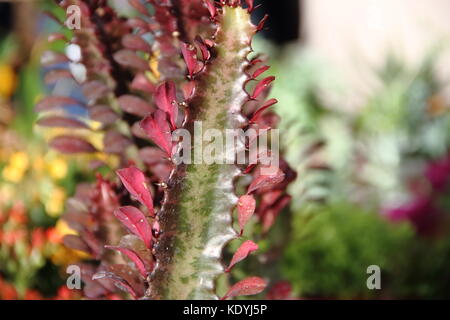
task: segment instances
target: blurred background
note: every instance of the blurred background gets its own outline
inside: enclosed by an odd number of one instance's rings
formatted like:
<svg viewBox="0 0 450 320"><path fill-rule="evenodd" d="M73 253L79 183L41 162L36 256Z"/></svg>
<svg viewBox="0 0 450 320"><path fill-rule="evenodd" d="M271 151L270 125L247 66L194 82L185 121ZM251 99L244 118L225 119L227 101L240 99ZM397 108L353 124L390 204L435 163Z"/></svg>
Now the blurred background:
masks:
<svg viewBox="0 0 450 320"><path fill-rule="evenodd" d="M450 2L446 0L262 0L254 21L269 13L268 28L255 40L254 49L270 55L270 72L278 78L271 94L280 101L275 110L280 116L282 148L288 162L299 174L289 190L293 200L279 216L270 232L258 242L263 253L237 267L233 272L239 274L258 273L271 279L271 288L264 298L275 299L409 299L450 298L450 32ZM0 299L79 299L81 294L65 287L65 266L88 258L83 253L63 247L61 238L73 232L60 218L67 198L73 194L77 183L94 179L88 156L67 157L48 149L46 141L51 132L35 127L37 116L33 109L37 101L48 92L71 90L70 83L50 88L43 84L40 58L47 45L45 37L58 26L40 12L54 9L51 1L0 1ZM381 290L369 290L366 284L370 264L381 268ZM125 0L114 0L114 4L124 12L130 11Z"/></svg>

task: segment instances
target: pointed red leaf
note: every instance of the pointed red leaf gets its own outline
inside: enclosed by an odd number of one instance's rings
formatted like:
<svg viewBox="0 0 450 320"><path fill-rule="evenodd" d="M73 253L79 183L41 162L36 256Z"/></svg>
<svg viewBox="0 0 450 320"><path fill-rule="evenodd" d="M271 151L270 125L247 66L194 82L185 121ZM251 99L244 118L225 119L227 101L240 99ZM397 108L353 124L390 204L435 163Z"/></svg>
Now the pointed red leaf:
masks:
<svg viewBox="0 0 450 320"><path fill-rule="evenodd" d="M267 101L259 108L259 109L255 111L252 117L249 122L251 123L255 123L260 115L268 108L277 103L278 101L275 99L271 99Z"/></svg>
<svg viewBox="0 0 450 320"><path fill-rule="evenodd" d="M130 167L128 168L120 169L116 171L117 174L127 190L129 191L131 195L148 208L150 215L154 217L154 212L153 201L152 196L147 186L145 177L144 173L135 167Z"/></svg>
<svg viewBox="0 0 450 320"><path fill-rule="evenodd" d="M188 100L192 98L195 93L195 88L196 84L195 81L189 81L185 83L184 83L182 87L183 95L186 100Z"/></svg>
<svg viewBox="0 0 450 320"><path fill-rule="evenodd" d="M211 54L206 43L204 41L200 36L196 36L195 41L197 44L201 52L203 61L205 62L209 60L211 56Z"/></svg>
<svg viewBox="0 0 450 320"><path fill-rule="evenodd" d="M160 110L156 110L153 114L143 119L140 123L142 129L144 130L148 137L170 157L172 156L172 137L170 128L167 120L166 113Z"/></svg>
<svg viewBox="0 0 450 320"><path fill-rule="evenodd" d="M140 273L144 278L146 278L148 272L145 267L145 263L143 261L135 251L131 249L117 246L113 246L105 245L105 248L118 251L125 255L126 256L133 262Z"/></svg>
<svg viewBox="0 0 450 320"><path fill-rule="evenodd" d="M262 188L266 188L277 184L283 181L285 176L284 172L279 168L273 168L273 170L267 170L270 171L274 171L269 174L261 174L261 172L259 172L250 185L248 189L247 194L250 194L256 190Z"/></svg>
<svg viewBox="0 0 450 320"><path fill-rule="evenodd" d="M215 1L207 0L205 0L205 3L210 14L211 18L215 18L217 14L217 10L214 4Z"/></svg>
<svg viewBox="0 0 450 320"><path fill-rule="evenodd" d="M198 66L197 55L197 51L195 47L189 44L182 42L181 45L182 54L188 70L189 76L192 77L195 73L197 70Z"/></svg>
<svg viewBox="0 0 450 320"><path fill-rule="evenodd" d="M266 281L261 278L257 277L250 277L240 281L232 286L226 294L221 300L225 300L231 297L241 296L246 295L253 295L257 294L261 292L265 289L267 284Z"/></svg>
<svg viewBox="0 0 450 320"><path fill-rule="evenodd" d="M237 207L238 213L238 221L240 228L240 234L242 235L244 227L247 223L253 214L254 212L256 207L256 203L255 198L251 195L244 195L239 198L239 199Z"/></svg>
<svg viewBox="0 0 450 320"><path fill-rule="evenodd" d="M130 206L126 206L115 210L114 214L127 228L131 232L140 238L145 244L147 248L151 249L152 233L151 227L144 214L138 209L134 207Z"/></svg>
<svg viewBox="0 0 450 320"><path fill-rule="evenodd" d="M145 116L153 111L153 107L143 99L133 95L126 94L119 97L118 100L121 109L128 113L143 117Z"/></svg>
<svg viewBox="0 0 450 320"><path fill-rule="evenodd" d="M258 249L258 245L252 241L250 240L246 240L246 241L242 243L233 256L231 261L225 272L229 272L234 265L239 262L243 260L252 252L257 250Z"/></svg>
<svg viewBox="0 0 450 320"><path fill-rule="evenodd" d="M254 7L254 0L245 0L248 7L248 12L251 13L253 11Z"/></svg>
<svg viewBox="0 0 450 320"><path fill-rule="evenodd" d="M53 148L62 153L66 153L70 154L75 153L91 153L96 152L95 147L90 144L90 143L79 137L74 136L62 135L63 136L58 136L54 138L49 142L49 146Z"/></svg>
<svg viewBox="0 0 450 320"><path fill-rule="evenodd" d="M270 84L272 82L276 79L275 78L274 76L270 76L262 80L256 85L252 94L250 98L253 100L255 100Z"/></svg>
<svg viewBox="0 0 450 320"><path fill-rule="evenodd" d="M168 81L159 85L156 90L154 97L155 102L157 107L168 114L172 129L176 129L176 122L178 114L178 106L176 98L176 89L174 81Z"/></svg>
<svg viewBox="0 0 450 320"><path fill-rule="evenodd" d="M257 31L261 31L263 29L266 22L269 16L266 14L261 20L258 25L257 27Z"/></svg>
<svg viewBox="0 0 450 320"><path fill-rule="evenodd" d="M253 73L252 78L253 79L255 79L270 68L270 66L265 66L267 65L263 66L259 68Z"/></svg>

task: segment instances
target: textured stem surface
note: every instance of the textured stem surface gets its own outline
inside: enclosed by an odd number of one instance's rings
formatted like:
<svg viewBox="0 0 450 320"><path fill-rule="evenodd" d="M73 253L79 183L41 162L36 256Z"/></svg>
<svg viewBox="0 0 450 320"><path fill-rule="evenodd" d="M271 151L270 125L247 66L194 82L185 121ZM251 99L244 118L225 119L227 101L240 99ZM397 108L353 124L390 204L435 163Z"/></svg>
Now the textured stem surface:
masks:
<svg viewBox="0 0 450 320"><path fill-rule="evenodd" d="M149 296L155 299L216 299L214 292L214 282L217 275L223 273L224 269L220 259L224 245L236 236L236 232L232 229L232 210L238 201L234 193L234 180L241 172L235 165L225 164L202 164L179 165L172 173L165 196L165 200L159 216L162 233L155 250L157 265L152 275ZM218 129L224 137L225 129L241 128L245 123L240 112L243 104L249 99L243 88L247 77L243 69L248 65L247 56L251 50L250 45L255 29L250 22L250 16L247 11L239 7L223 6L223 13L217 20L218 29L215 40L215 57L196 78L196 95L189 103L186 127L194 138L194 121L202 121L203 132L209 129ZM192 155L200 151L197 144L192 151Z"/></svg>

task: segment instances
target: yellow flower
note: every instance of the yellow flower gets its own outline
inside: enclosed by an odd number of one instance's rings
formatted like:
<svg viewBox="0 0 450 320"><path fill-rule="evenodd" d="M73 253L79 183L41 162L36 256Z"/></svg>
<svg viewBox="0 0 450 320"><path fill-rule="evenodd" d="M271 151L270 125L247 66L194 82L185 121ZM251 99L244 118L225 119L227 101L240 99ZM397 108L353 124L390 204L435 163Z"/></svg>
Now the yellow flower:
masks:
<svg viewBox="0 0 450 320"><path fill-rule="evenodd" d="M48 162L47 166L49 173L52 178L57 180L60 179L64 178L66 175L68 170L68 166L66 161L60 157L58 157Z"/></svg>
<svg viewBox="0 0 450 320"><path fill-rule="evenodd" d="M55 228L58 233L62 237L66 235L77 235L77 232L71 228L70 228L68 224L65 220L59 219L56 224L55 227Z"/></svg>
<svg viewBox="0 0 450 320"><path fill-rule="evenodd" d="M51 217L55 217L59 216L62 212L64 208L64 203L66 196L65 192L62 188L58 187L56 187L51 194L49 198L45 203L45 207L47 212Z"/></svg>
<svg viewBox="0 0 450 320"><path fill-rule="evenodd" d="M0 96L1 96L5 98L10 97L13 92L15 88L16 84L16 76L12 67L8 65L4 64L0 64Z"/></svg>
<svg viewBox="0 0 450 320"><path fill-rule="evenodd" d="M22 170L18 168L9 165L5 167L4 166L2 173L3 178L8 181L11 182L15 183L19 183L22 179L24 175L25 171Z"/></svg>
<svg viewBox="0 0 450 320"><path fill-rule="evenodd" d="M160 54L159 51L155 51L150 57L149 62L149 66L151 73L147 73L147 75L152 82L158 82L160 78L160 73L158 69L159 58Z"/></svg>
<svg viewBox="0 0 450 320"><path fill-rule="evenodd" d="M10 165L11 165L16 168L23 170L25 170L28 168L29 164L29 160L28 156L25 152L19 151L21 152L16 152L12 154L9 160Z"/></svg>

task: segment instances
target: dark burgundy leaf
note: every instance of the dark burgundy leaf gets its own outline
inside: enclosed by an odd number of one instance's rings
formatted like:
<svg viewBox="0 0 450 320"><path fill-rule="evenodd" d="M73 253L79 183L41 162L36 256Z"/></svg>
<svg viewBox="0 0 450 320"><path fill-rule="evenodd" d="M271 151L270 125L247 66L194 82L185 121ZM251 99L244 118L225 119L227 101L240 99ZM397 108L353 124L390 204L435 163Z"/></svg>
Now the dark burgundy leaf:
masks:
<svg viewBox="0 0 450 320"><path fill-rule="evenodd" d="M142 99L136 96L132 95L123 95L118 99L121 109L128 113L143 117L152 112L153 111L153 107L148 103Z"/></svg>
<svg viewBox="0 0 450 320"><path fill-rule="evenodd" d="M145 71L149 70L149 66L147 62L143 59L135 54L133 51L125 49L119 51L114 54L114 58L116 62L126 67L130 67L141 71Z"/></svg>
<svg viewBox="0 0 450 320"><path fill-rule="evenodd" d="M129 35L125 35L122 39L122 44L127 48L133 50L142 51L149 54L153 51L152 50L150 46L142 37L138 35L128 34Z"/></svg>
<svg viewBox="0 0 450 320"><path fill-rule="evenodd" d="M147 277L148 269L147 271L143 261L136 252L131 249L122 247L105 245L105 248L118 251L120 252L129 258L134 264L142 276L145 278Z"/></svg>
<svg viewBox="0 0 450 320"><path fill-rule="evenodd" d="M186 43L182 42L181 45L181 49L183 57L187 67L189 76L191 77L197 72L198 66L197 55L197 51L195 47Z"/></svg>
<svg viewBox="0 0 450 320"><path fill-rule="evenodd" d="M91 251L89 247L79 236L73 235L67 235L63 237L63 242L65 246L71 249L77 250L88 253L90 255Z"/></svg>
<svg viewBox="0 0 450 320"><path fill-rule="evenodd" d="M91 119L95 121L101 122L104 125L108 125L112 124L118 120L119 116L109 107L105 105L96 105L89 109L89 114Z"/></svg>
<svg viewBox="0 0 450 320"><path fill-rule="evenodd" d="M89 128L85 122L78 120L74 118L70 118L62 116L48 116L40 119L36 122L38 125L48 127L55 127L76 128L80 128L87 129Z"/></svg>
<svg viewBox="0 0 450 320"><path fill-rule="evenodd" d="M129 138L117 131L113 129L111 129L106 132L103 139L104 150L106 153L115 154L119 154L124 152L126 148L130 146L132 142Z"/></svg>
<svg viewBox="0 0 450 320"><path fill-rule="evenodd" d="M70 154L75 153L91 153L96 152L95 147L91 145L91 144L80 137L66 135L62 135L54 138L49 142L50 147L51 147L62 153L66 153Z"/></svg>
<svg viewBox="0 0 450 320"><path fill-rule="evenodd" d="M35 106L35 110L39 112L40 111L48 111L50 110L62 108L69 105L83 105L77 100L69 97L61 96L49 96L44 98Z"/></svg>

